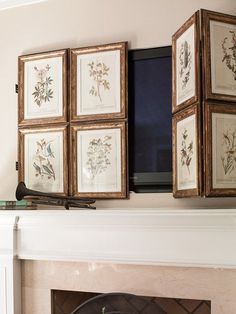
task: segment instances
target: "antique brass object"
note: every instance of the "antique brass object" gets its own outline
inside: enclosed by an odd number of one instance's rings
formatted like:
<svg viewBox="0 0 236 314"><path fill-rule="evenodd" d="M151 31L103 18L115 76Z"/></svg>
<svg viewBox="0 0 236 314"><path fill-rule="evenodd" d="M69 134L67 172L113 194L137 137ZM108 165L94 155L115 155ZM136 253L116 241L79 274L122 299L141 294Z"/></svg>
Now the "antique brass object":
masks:
<svg viewBox="0 0 236 314"><path fill-rule="evenodd" d="M97 208L91 205L91 204L95 203L95 200L85 198L69 197L56 194L47 193L33 190L27 188L24 182L19 182L19 183L16 190L16 198L17 200L21 200L25 197L29 197L32 201L33 204L39 204L53 206L64 206L67 210L71 207L78 208L91 209L95 209Z"/></svg>

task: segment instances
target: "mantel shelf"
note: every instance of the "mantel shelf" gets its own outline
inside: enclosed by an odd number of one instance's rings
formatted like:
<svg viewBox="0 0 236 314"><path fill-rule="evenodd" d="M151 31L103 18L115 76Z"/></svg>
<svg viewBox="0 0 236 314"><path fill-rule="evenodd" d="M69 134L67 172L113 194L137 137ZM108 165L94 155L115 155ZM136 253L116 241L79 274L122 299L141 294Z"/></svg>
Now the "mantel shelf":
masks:
<svg viewBox="0 0 236 314"><path fill-rule="evenodd" d="M16 227L13 222L12 228L17 227L16 233L17 245L10 250L10 246L13 245L12 238L5 236L0 240L0 255L6 254L6 247L9 253L20 259L101 262L152 265L164 265L198 267L209 267L236 268L236 209L218 210L176 210L144 209L100 209L95 211L83 210L65 210L9 211L0 212L0 232L4 232L8 226L10 228L9 222L17 220Z"/></svg>

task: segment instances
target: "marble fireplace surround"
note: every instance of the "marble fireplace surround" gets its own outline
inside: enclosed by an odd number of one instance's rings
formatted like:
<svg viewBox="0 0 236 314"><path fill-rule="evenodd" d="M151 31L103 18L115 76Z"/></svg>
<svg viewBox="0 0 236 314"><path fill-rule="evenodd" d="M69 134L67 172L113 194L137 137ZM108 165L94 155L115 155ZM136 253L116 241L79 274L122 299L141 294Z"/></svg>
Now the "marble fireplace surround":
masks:
<svg viewBox="0 0 236 314"><path fill-rule="evenodd" d="M39 210L34 212L20 211L9 211L0 213L0 314L50 314L50 289L60 289L78 291L103 292L120 291L152 296L200 299L211 300L212 314L236 314L236 210L172 210L146 209L120 209L89 211Z"/></svg>

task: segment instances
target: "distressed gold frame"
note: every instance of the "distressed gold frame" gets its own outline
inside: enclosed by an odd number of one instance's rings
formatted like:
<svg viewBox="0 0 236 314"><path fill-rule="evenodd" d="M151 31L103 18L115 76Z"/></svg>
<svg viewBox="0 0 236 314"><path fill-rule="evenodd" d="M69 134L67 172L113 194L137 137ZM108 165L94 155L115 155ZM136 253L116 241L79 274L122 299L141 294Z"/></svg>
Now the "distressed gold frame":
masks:
<svg viewBox="0 0 236 314"><path fill-rule="evenodd" d="M186 108L180 112L176 113L173 117L172 121L173 147L173 196L176 198L197 196L201 195L202 185L201 168L202 170L201 161L201 142L202 144L201 136L200 117L199 108L199 104L195 104L190 107ZM177 175L178 175L177 166L178 168L177 161L177 123L194 114L196 115L196 145L197 149L196 156L196 167L197 187L193 189L187 189L179 190L177 184L178 180Z"/></svg>
<svg viewBox="0 0 236 314"><path fill-rule="evenodd" d="M211 66L212 68L211 60L211 56L210 33L210 21L216 21L228 24L236 25L236 17L229 15L221 13L205 10L201 10L202 23L203 27L203 61L204 59L203 65L203 69L205 80L205 91L204 95L205 99L210 100L208 99L236 102L236 91L235 96L231 95L216 93L212 93L212 87Z"/></svg>
<svg viewBox="0 0 236 314"><path fill-rule="evenodd" d="M71 195L80 197L101 198L103 199L108 198L108 199L115 198L127 198L128 189L127 170L127 126L126 122L103 122L90 124L89 123L78 125L71 125L71 142L70 148L71 152L70 157L71 168L70 177L71 175L70 187ZM121 180L121 192L79 192L77 189L78 177L77 179L78 168L77 170L78 165L77 160L77 131L82 130L92 130L111 129L120 128L121 132L121 174L120 172Z"/></svg>
<svg viewBox="0 0 236 314"><path fill-rule="evenodd" d="M71 92L71 122L80 121L102 120L119 119L126 119L127 117L127 67L127 52L128 42L121 42L117 43L89 47L72 49L71 52L71 75L70 73L71 80L71 84L70 88ZM114 51L116 50L120 50L120 112L95 114L79 115L77 113L77 56L80 55L104 52L109 51Z"/></svg>
<svg viewBox="0 0 236 314"><path fill-rule="evenodd" d="M68 155L67 138L68 136L67 125L60 126L50 125L46 125L48 126L32 127L20 128L18 131L18 161L19 165L18 180L19 182L24 181L25 177L24 175L25 173L25 159L24 155L25 151L25 144L24 139L26 134L36 134L44 132L63 132L63 188L64 192L55 192L55 194L58 194L67 196L68 194Z"/></svg>
<svg viewBox="0 0 236 314"><path fill-rule="evenodd" d="M172 112L174 113L192 104L200 101L200 45L200 39L199 16L199 12L197 12L189 18L182 26L172 37L172 67L173 71L172 78ZM177 39L187 31L192 25L194 25L195 45L194 57L195 59L195 95L187 100L178 105L177 104L177 98L176 69L177 65L176 58L176 45Z"/></svg>
<svg viewBox="0 0 236 314"><path fill-rule="evenodd" d="M61 50L25 55L18 57L18 122L19 126L35 125L57 123L62 123L67 122L67 117L68 97L67 93L68 85L68 50L66 49ZM29 119L25 119L24 114L24 90L25 88L24 83L24 79L25 73L24 66L26 62L27 62L49 58L61 57L62 57L62 67L63 67L62 71L63 89L62 91L63 95L62 112L62 116L56 117L41 118Z"/></svg>

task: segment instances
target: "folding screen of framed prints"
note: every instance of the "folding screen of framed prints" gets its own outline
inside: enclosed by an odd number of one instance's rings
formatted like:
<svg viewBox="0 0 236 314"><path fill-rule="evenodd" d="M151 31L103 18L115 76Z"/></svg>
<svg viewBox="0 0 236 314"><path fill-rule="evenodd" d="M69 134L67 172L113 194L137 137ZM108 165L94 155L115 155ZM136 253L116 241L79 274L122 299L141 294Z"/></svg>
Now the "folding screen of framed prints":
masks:
<svg viewBox="0 0 236 314"><path fill-rule="evenodd" d="M71 49L71 120L70 133L71 143L70 147L71 165L70 181L71 194L75 195L98 198L126 198L128 189L127 168L127 75L127 42L92 47Z"/></svg>
<svg viewBox="0 0 236 314"><path fill-rule="evenodd" d="M40 191L77 196L90 196L94 198L126 198L128 194L127 165L127 42L92 47L72 49L65 49L56 51L20 56L18 64L19 68L18 85L18 118L19 140L18 156L19 166L19 181L24 181L28 188Z"/></svg>
<svg viewBox="0 0 236 314"><path fill-rule="evenodd" d="M236 109L236 17L206 10L200 10L191 17L173 36L173 108L173 137L174 141L173 162L174 187L173 192L174 197L187 197L200 195L207 196L236 196L236 125L235 121ZM195 118L186 117L188 112L196 112Z"/></svg>
<svg viewBox="0 0 236 314"><path fill-rule="evenodd" d="M27 187L39 191L68 195L68 92L68 51L65 49L56 51L32 54L18 57L18 134L18 156L19 170L18 175L19 181L24 181Z"/></svg>

